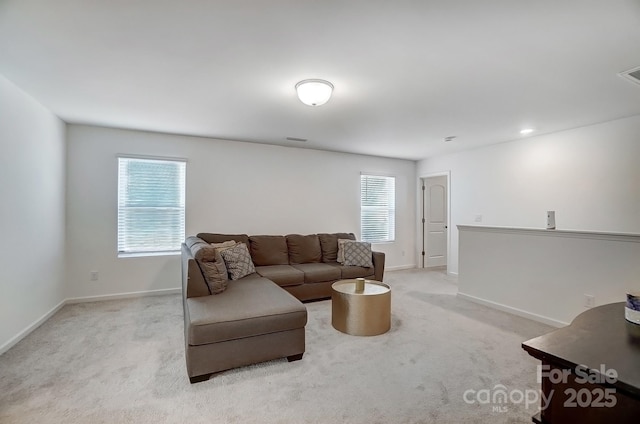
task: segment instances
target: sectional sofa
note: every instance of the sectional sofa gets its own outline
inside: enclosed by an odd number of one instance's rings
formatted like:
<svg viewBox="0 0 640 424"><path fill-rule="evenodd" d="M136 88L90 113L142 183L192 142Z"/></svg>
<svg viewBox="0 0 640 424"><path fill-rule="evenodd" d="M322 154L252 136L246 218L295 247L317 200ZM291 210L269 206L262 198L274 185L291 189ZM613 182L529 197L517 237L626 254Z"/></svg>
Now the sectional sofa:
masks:
<svg viewBox="0 0 640 424"><path fill-rule="evenodd" d="M371 252L371 266L344 265L337 262L339 240L356 240L352 233L297 235L261 235L200 233L182 245L182 272L185 337L185 352L188 374L192 383L208 379L213 373L232 368L287 356L290 361L301 359L305 349L305 327L307 320L307 308L300 302L331 297L331 283L341 279L363 277L383 281L385 253ZM225 288L215 295L203 272L204 265L217 265L221 258L196 259L197 247L212 243L219 244L231 241L247 245L255 271L234 281L224 282Z"/></svg>

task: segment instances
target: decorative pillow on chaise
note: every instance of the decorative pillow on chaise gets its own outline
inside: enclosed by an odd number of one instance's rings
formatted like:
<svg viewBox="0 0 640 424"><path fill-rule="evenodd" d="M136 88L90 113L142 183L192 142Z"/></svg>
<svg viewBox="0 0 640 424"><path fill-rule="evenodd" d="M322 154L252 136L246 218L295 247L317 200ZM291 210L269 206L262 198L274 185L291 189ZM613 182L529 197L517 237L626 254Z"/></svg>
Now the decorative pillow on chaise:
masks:
<svg viewBox="0 0 640 424"><path fill-rule="evenodd" d="M227 288L228 274L223 258L218 254L218 260L214 262L207 262L197 261L200 268L211 293L212 294L218 294L223 292Z"/></svg>
<svg viewBox="0 0 640 424"><path fill-rule="evenodd" d="M350 266L371 267L373 266L371 244L368 242L363 242L352 241L343 244L344 256L344 265Z"/></svg>
<svg viewBox="0 0 640 424"><path fill-rule="evenodd" d="M237 280L245 276L255 272L255 268L247 247L245 243L238 243L233 247L222 251L220 254L223 258L231 280Z"/></svg>
<svg viewBox="0 0 640 424"><path fill-rule="evenodd" d="M222 257L216 248L198 237L190 236L185 240L185 244L189 247L193 256L202 272L209 290L213 294L218 294L224 291L227 286L228 276L226 267Z"/></svg>

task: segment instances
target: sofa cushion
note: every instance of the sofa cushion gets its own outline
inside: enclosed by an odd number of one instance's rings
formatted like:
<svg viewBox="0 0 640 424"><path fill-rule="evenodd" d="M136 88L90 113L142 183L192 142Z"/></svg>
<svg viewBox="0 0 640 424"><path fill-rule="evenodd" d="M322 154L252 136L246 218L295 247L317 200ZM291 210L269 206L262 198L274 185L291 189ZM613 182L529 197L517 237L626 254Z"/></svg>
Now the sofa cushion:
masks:
<svg viewBox="0 0 640 424"><path fill-rule="evenodd" d="M291 286L303 284L305 282L304 273L290 265L272 265L270 266L257 266L256 271L258 274L274 282L280 286Z"/></svg>
<svg viewBox="0 0 640 424"><path fill-rule="evenodd" d="M239 243L244 243L249 247L249 236L245 234L228 234L206 233L200 233L196 236L202 239L208 243L222 243L231 240L235 241Z"/></svg>
<svg viewBox="0 0 640 424"><path fill-rule="evenodd" d="M289 234L286 237L289 259L289 264L295 264L318 263L322 261L322 254L320 240L316 234L308 235Z"/></svg>
<svg viewBox="0 0 640 424"><path fill-rule="evenodd" d="M251 256L255 265L257 266L276 265L288 265L289 263L287 244L286 238L283 236L259 235L259 236L250 236L250 246Z"/></svg>
<svg viewBox="0 0 640 424"><path fill-rule="evenodd" d="M320 241L322 253L322 262L327 263L337 262L338 243L338 239L350 239L355 240L356 238L353 233L334 233L332 234L322 233L317 235Z"/></svg>
<svg viewBox="0 0 640 424"><path fill-rule="evenodd" d="M343 245L344 253L344 260L343 264L349 266L373 267L372 258L371 244L367 242L363 242L351 241Z"/></svg>
<svg viewBox="0 0 640 424"><path fill-rule="evenodd" d="M188 328L187 340L189 345L200 345L226 341L301 328L305 327L307 320L307 311L305 306L298 300L272 282L262 278L246 277L229 285L226 291L220 295L189 298L186 301L189 313L190 324Z"/></svg>
<svg viewBox="0 0 640 424"><path fill-rule="evenodd" d="M237 243L234 247L221 251L220 254L224 260L229 276L233 280L237 280L245 276L255 272L255 268L246 245L243 243Z"/></svg>
<svg viewBox="0 0 640 424"><path fill-rule="evenodd" d="M375 267L368 268L356 266L348 266L342 265L338 263L327 264L335 267L341 271L341 279L349 279L365 277L373 277L375 273Z"/></svg>
<svg viewBox="0 0 640 424"><path fill-rule="evenodd" d="M341 278L341 270L328 264L320 263L308 263L304 264L291 265L298 270L304 272L304 283L317 283L337 280Z"/></svg>

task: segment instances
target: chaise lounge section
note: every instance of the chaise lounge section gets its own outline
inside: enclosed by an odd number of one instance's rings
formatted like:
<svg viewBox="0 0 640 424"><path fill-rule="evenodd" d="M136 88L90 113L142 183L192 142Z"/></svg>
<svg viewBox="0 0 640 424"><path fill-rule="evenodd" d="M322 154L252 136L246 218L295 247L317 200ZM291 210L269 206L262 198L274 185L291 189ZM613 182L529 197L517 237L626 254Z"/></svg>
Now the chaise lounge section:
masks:
<svg viewBox="0 0 640 424"><path fill-rule="evenodd" d="M182 249L183 279L183 302L185 333L185 355L188 375L192 383L208 380L213 373L233 368L285 357L291 361L301 359L305 350L305 327L307 320L306 307L298 300L271 281L254 273L237 281L232 282L223 293L215 295L210 294L201 272L187 245L183 244Z"/></svg>
<svg viewBox="0 0 640 424"><path fill-rule="evenodd" d="M207 380L214 373L233 368L285 357L290 361L302 359L305 349L305 327L307 320L307 311L302 301L329 297L331 284L341 278L367 277L382 280L384 268L384 253L371 253L371 266L348 266L337 263L338 239L355 240L354 234L340 233L327 235L324 245L320 244L320 235L256 236L202 233L195 237L189 237L182 246L182 277L185 338L185 355L188 375L192 383ZM210 275L202 271L208 267L216 269L222 260L218 253L203 259L202 252L211 251L210 243L222 243L231 241L246 244L256 271L233 281L221 281L218 290L211 284Z"/></svg>

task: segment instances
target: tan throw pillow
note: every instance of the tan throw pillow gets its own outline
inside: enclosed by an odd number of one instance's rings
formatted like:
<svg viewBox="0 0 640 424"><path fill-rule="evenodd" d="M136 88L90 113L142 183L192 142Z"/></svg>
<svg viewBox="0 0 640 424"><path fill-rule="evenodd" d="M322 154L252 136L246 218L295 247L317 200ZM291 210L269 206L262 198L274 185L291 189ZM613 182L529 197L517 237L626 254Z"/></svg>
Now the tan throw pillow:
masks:
<svg viewBox="0 0 640 424"><path fill-rule="evenodd" d="M227 288L227 283L228 279L226 267L222 259L218 262L198 262L210 291L213 295L221 293Z"/></svg>
<svg viewBox="0 0 640 424"><path fill-rule="evenodd" d="M233 240L229 240L221 243L211 243L210 245L219 253L227 249L234 247L237 243L237 242Z"/></svg>
<svg viewBox="0 0 640 424"><path fill-rule="evenodd" d="M338 243L337 260L338 263L344 264L345 259L344 256L344 245L347 243L354 242L354 240L348 239L338 239L337 242Z"/></svg>
<svg viewBox="0 0 640 424"><path fill-rule="evenodd" d="M344 265L348 266L373 267L371 244L367 242L362 242L353 241L344 244Z"/></svg>
<svg viewBox="0 0 640 424"><path fill-rule="evenodd" d="M256 271L247 247L245 243L239 243L231 248L222 251L220 254L223 258L231 280L237 280Z"/></svg>
<svg viewBox="0 0 640 424"><path fill-rule="evenodd" d="M231 240L240 243L244 243L249 245L249 236L245 234L229 234L207 233L198 233L197 236L203 240L208 243L220 243Z"/></svg>

